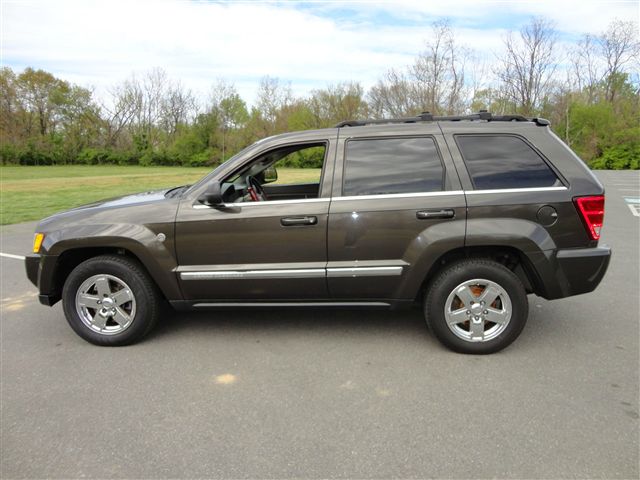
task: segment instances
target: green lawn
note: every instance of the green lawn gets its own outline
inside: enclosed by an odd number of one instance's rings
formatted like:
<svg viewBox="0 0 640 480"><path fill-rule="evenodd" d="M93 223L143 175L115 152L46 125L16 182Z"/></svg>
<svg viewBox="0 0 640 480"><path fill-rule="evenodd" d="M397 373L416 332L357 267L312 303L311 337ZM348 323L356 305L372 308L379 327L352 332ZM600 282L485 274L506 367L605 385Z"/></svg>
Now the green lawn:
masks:
<svg viewBox="0 0 640 480"><path fill-rule="evenodd" d="M208 173L210 168L152 167L124 166L0 166L0 224L4 225L40 219L56 212L98 200L125 194L193 183ZM292 169L280 168L278 183L298 183L317 180L319 173L319 169Z"/></svg>

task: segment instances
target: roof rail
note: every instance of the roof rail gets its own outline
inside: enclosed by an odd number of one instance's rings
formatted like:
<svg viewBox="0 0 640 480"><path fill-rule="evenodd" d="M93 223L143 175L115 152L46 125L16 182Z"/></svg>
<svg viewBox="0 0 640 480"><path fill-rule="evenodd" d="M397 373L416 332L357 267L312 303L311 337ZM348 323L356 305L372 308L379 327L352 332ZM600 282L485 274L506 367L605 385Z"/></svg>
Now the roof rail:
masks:
<svg viewBox="0 0 640 480"><path fill-rule="evenodd" d="M382 119L350 120L338 123L334 128L352 127L370 125L393 124L411 123L440 121L476 121L481 120L495 122L495 121L506 122L533 122L539 126L548 126L551 122L542 118L528 118L517 114L495 116L491 113L485 110L481 110L477 113L458 116L435 116L428 112L424 112L419 115L411 117L406 117Z"/></svg>

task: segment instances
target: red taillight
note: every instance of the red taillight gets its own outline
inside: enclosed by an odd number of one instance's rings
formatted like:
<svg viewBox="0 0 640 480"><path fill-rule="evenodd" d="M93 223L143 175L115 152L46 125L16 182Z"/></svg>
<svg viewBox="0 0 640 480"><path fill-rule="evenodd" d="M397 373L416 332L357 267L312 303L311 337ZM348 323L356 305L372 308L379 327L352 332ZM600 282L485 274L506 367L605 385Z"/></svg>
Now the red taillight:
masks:
<svg viewBox="0 0 640 480"><path fill-rule="evenodd" d="M574 202L581 216L583 221L592 240L599 240L601 229L603 224L605 199L604 195L599 195L597 196L578 197L574 198Z"/></svg>

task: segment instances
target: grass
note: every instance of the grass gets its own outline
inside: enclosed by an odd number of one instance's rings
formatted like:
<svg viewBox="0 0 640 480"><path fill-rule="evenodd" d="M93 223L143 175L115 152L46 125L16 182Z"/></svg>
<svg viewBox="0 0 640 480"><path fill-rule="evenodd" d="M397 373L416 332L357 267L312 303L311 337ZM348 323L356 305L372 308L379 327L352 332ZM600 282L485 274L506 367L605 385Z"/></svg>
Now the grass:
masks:
<svg viewBox="0 0 640 480"><path fill-rule="evenodd" d="M116 166L0 166L0 224L2 225L38 220L54 213L102 199L133 193L194 183L212 170L207 168ZM319 169L302 169L278 168L279 179L277 183L301 183L309 181L318 181Z"/></svg>

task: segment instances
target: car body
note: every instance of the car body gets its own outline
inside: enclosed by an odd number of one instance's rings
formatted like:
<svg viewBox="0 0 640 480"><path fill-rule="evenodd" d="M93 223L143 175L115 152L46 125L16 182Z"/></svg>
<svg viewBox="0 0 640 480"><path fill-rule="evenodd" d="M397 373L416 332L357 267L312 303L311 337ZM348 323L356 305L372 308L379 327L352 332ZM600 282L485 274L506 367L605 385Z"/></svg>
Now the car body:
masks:
<svg viewBox="0 0 640 480"><path fill-rule="evenodd" d="M134 262L160 296L178 310L250 306L356 306L396 308L421 302L438 276L454 264L475 259L491 261L509 271L525 291L551 300L593 291L605 274L611 254L609 247L597 246L604 207L604 188L581 160L551 132L547 121L517 117L494 117L483 112L477 115L441 118L426 116L380 121L346 122L335 128L289 133L262 140L244 150L190 188L131 195L70 210L42 220L36 230L43 240L36 253L26 258L27 277L39 288L41 304L53 305L64 296L65 281L80 264L100 256L119 256ZM283 157L323 151L321 178L309 184L283 185L269 184L266 177ZM463 352L470 345L475 353L489 353L505 346L467 338L467 343L448 346ZM66 316L80 308L69 304ZM85 310L85 315L90 321L95 309ZM102 344L101 337L87 339ZM108 344L117 343L112 334Z"/></svg>

